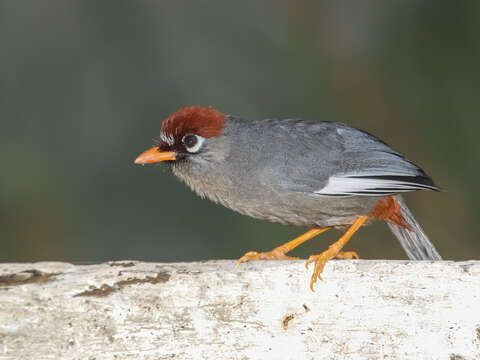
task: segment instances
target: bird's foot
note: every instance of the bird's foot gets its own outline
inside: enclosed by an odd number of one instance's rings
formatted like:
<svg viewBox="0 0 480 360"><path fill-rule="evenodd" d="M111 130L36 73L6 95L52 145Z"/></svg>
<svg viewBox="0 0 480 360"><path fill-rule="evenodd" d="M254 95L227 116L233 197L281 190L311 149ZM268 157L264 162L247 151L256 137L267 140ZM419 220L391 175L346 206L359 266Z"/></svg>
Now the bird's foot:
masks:
<svg viewBox="0 0 480 360"><path fill-rule="evenodd" d="M273 250L268 252L260 252L252 251L248 252L238 260L238 265L244 262L252 260L298 260L298 257L291 257L286 255L287 250L281 247L278 247Z"/></svg>
<svg viewBox="0 0 480 360"><path fill-rule="evenodd" d="M345 252L341 251L334 257L337 259L359 259L357 252L353 251L349 251Z"/></svg>
<svg viewBox="0 0 480 360"><path fill-rule="evenodd" d="M341 251L343 247L348 241L351 237L362 225L368 218L367 216L362 216L357 218L347 231L343 234L341 238L331 245L330 245L328 249L322 253L318 255L314 255L310 256L306 263L307 270L310 263L315 263L314 270L311 278L310 287L313 292L314 290L313 286L318 279L322 280L321 274L323 271L326 263L331 259L337 257L337 258L346 259L358 258L358 254L355 252L345 252Z"/></svg>
<svg viewBox="0 0 480 360"><path fill-rule="evenodd" d="M245 261L256 260L298 260L298 257L292 257L285 255L291 251L299 245L320 234L324 232L330 228L321 228L315 227L302 235L282 245L277 247L271 251L267 252L263 252L259 253L254 251L250 251L238 260L238 265Z"/></svg>
<svg viewBox="0 0 480 360"><path fill-rule="evenodd" d="M318 255L314 255L310 256L305 265L308 270L309 264L313 262L315 264L313 273L311 278L310 287L313 292L314 290L313 286L318 279L322 280L321 274L323 271L326 264L329 260L333 258L344 259L351 259L355 258L358 259L359 257L357 253L353 251L344 252L342 251L338 251L335 246L331 246L329 249Z"/></svg>
<svg viewBox="0 0 480 360"><path fill-rule="evenodd" d="M308 270L308 268L310 263L314 262L314 268L310 283L310 288L313 292L314 290L313 286L318 279L322 280L321 273L323 272L326 262L336 255L328 253L330 249L329 249L318 255L314 255L310 256L305 265Z"/></svg>

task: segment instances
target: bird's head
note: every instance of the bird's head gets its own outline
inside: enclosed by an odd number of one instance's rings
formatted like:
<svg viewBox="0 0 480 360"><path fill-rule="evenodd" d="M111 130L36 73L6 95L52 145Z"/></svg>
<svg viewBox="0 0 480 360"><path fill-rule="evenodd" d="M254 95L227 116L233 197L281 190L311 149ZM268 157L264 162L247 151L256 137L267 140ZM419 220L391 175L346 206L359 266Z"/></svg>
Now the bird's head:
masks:
<svg viewBox="0 0 480 360"><path fill-rule="evenodd" d="M199 156L206 150L209 139L221 136L226 116L218 111L210 107L192 106L183 108L169 116L162 124L158 145L144 152L136 158L135 164L143 164L167 161L167 162L174 163L182 160L191 159L195 156Z"/></svg>

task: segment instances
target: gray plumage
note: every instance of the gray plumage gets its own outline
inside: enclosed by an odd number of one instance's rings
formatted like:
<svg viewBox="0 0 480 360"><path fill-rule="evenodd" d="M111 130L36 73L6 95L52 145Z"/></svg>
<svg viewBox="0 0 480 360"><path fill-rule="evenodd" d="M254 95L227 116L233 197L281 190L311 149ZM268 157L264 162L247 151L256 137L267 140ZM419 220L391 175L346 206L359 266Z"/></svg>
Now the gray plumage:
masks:
<svg viewBox="0 0 480 360"><path fill-rule="evenodd" d="M185 155L184 159L172 163L173 172L199 194L243 214L284 224L313 227L342 226L352 224L357 217L370 214L379 198L403 192L421 189L438 190L432 180L417 166L374 136L339 123L323 122L317 123L294 119L281 120L271 119L251 122L230 115L226 120L221 136L208 138L198 153ZM401 198L397 198L406 221L412 227L412 231L388 224L411 259L439 259L440 257Z"/></svg>

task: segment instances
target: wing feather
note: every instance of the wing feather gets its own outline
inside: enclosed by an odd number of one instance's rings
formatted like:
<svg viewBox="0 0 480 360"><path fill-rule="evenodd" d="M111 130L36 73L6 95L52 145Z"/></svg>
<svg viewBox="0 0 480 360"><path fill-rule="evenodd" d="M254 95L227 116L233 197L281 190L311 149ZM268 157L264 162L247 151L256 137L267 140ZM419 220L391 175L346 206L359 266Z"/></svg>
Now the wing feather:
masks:
<svg viewBox="0 0 480 360"><path fill-rule="evenodd" d="M424 189L438 191L439 189L432 181L429 177L420 175L415 176L402 174L390 174L381 175L377 173L370 174L352 174L334 175L329 178L325 186L321 189L313 193L324 196L383 196L405 192Z"/></svg>

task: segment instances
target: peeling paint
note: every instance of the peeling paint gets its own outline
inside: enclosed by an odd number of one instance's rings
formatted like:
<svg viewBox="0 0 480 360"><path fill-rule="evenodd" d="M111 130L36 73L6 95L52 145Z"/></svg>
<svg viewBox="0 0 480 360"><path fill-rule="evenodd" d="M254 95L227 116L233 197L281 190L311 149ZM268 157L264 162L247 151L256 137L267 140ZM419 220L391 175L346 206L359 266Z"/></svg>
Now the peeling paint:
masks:
<svg viewBox="0 0 480 360"><path fill-rule="evenodd" d="M109 264L107 265L114 267L125 267L123 268L131 267L135 266L135 262L131 261L112 261L107 263Z"/></svg>
<svg viewBox="0 0 480 360"><path fill-rule="evenodd" d="M166 272L159 272L155 277L149 276L144 277L146 278L130 278L123 280L117 282L112 286L105 284L98 288L94 288L89 290L86 290L80 293L74 295L74 297L81 297L85 296L102 297L107 296L127 286L137 284L143 284L148 283L153 284L164 283L168 281L170 277L170 274Z"/></svg>
<svg viewBox="0 0 480 360"><path fill-rule="evenodd" d="M80 293L74 295L74 297L88 296L99 297L107 296L112 293L119 290L109 285L104 284L99 288L92 288L94 289L84 291Z"/></svg>
<svg viewBox="0 0 480 360"><path fill-rule="evenodd" d="M0 276L0 287L6 287L15 286L34 283L43 283L48 282L53 280L58 273L47 273L37 270L26 270L18 273L14 273Z"/></svg>

